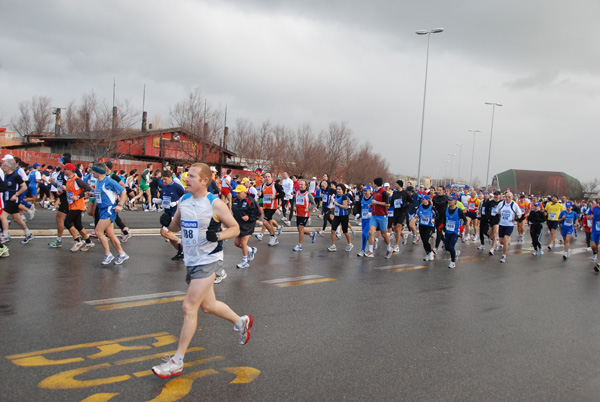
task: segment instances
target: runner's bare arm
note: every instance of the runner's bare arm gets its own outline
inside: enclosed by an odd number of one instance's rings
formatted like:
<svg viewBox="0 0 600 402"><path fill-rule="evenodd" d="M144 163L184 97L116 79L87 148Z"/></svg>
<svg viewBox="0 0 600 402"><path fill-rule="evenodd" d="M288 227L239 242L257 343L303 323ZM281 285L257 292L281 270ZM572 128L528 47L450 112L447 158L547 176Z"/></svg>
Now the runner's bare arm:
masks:
<svg viewBox="0 0 600 402"><path fill-rule="evenodd" d="M225 225L226 229L219 233L219 239L222 240L234 238L239 235L239 226L237 222L229 210L226 204L222 201L217 199L218 200L213 201L213 211L218 220Z"/></svg>

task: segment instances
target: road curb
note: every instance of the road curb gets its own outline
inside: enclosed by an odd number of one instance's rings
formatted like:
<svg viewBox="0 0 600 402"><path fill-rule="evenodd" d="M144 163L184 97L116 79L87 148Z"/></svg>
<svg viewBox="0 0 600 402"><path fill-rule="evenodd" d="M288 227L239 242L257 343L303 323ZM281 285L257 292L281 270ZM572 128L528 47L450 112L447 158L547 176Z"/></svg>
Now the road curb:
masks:
<svg viewBox="0 0 600 402"><path fill-rule="evenodd" d="M152 234L156 235L160 234L160 228L145 228L143 229L130 229L129 233L133 235L145 235ZM31 233L35 236L57 236L57 229L30 229ZM24 236L24 231L20 229L16 230L9 230L10 236ZM298 232L296 227L284 227L283 232L287 233L289 232L294 233ZM319 231L322 229L318 227L306 227L310 231ZM63 235L69 237L69 233L66 229ZM261 229L257 227L255 230L255 233L259 233ZM116 233L120 234L117 228ZM89 233L92 230L88 230Z"/></svg>

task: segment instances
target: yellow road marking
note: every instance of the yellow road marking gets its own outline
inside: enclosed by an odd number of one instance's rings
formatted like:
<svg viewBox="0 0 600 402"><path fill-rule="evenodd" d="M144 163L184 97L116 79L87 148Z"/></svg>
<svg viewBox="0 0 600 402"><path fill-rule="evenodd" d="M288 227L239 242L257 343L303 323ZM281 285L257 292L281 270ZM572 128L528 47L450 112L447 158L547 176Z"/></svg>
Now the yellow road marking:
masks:
<svg viewBox="0 0 600 402"><path fill-rule="evenodd" d="M487 258L472 258L474 259L470 259L460 260L461 263L476 261L484 260Z"/></svg>
<svg viewBox="0 0 600 402"><path fill-rule="evenodd" d="M174 355L176 353L176 349L174 351L158 353L156 354L139 357L128 359L116 361L112 364L117 365L121 365L140 362L154 359L162 357L166 354ZM187 349L186 353L198 351L205 349L201 347L192 347Z"/></svg>
<svg viewBox="0 0 600 402"><path fill-rule="evenodd" d="M96 309L100 311L105 311L136 307L152 305L174 302L184 300L184 296L176 296L178 297L173 297L154 299L129 302L95 306Z"/></svg>
<svg viewBox="0 0 600 402"><path fill-rule="evenodd" d="M5 357L10 360L19 359L23 359L28 357L73 350L85 348L97 347L102 345L106 345L149 338L156 338L171 335L167 332L161 332L159 333L136 336L123 338L112 340L94 342L85 344L73 345L37 351L7 356ZM21 365L17 361L13 361L14 364Z"/></svg>
<svg viewBox="0 0 600 402"><path fill-rule="evenodd" d="M188 395L191 390L194 381L205 376L210 375L219 374L219 372L213 369L209 369L182 375L170 381L163 387L160 395L148 402L172 402L177 401Z"/></svg>
<svg viewBox="0 0 600 402"><path fill-rule="evenodd" d="M275 286L282 287L286 287L304 285L318 283L334 281L337 279L331 278L320 278L322 279L307 280L303 281L299 281L275 284Z"/></svg>
<svg viewBox="0 0 600 402"><path fill-rule="evenodd" d="M126 381L130 379L131 375L126 375L90 380L77 380L73 377L95 370L110 367L110 363L102 363L104 364L95 365L82 368L65 371L46 378L39 383L38 387L46 389L70 389L85 388Z"/></svg>
<svg viewBox="0 0 600 402"><path fill-rule="evenodd" d="M225 367L220 369L236 375L236 378L229 383L231 384L236 384L249 383L255 380L260 374L260 370L250 367Z"/></svg>
<svg viewBox="0 0 600 402"><path fill-rule="evenodd" d="M115 396L119 395L119 393L100 393L89 396L80 402L105 402L109 400Z"/></svg>
<svg viewBox="0 0 600 402"><path fill-rule="evenodd" d="M417 266L414 266L398 268L394 268L389 270L391 272L402 272L406 271L413 270L428 268L428 266L426 265L421 265Z"/></svg>

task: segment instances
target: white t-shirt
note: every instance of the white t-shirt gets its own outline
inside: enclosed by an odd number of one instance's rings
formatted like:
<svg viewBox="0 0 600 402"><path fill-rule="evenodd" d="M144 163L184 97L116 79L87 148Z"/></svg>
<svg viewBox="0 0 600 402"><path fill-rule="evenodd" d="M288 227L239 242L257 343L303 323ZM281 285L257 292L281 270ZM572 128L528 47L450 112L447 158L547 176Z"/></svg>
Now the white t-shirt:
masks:
<svg viewBox="0 0 600 402"><path fill-rule="evenodd" d="M285 197L283 197L287 200L292 199L293 185L294 184L291 178L287 178L282 180L282 186L285 193Z"/></svg>
<svg viewBox="0 0 600 402"><path fill-rule="evenodd" d="M496 207L496 215L500 214L500 226L514 226L514 221L517 216L523 214L523 212L516 202L512 202L508 205L505 201L501 201Z"/></svg>

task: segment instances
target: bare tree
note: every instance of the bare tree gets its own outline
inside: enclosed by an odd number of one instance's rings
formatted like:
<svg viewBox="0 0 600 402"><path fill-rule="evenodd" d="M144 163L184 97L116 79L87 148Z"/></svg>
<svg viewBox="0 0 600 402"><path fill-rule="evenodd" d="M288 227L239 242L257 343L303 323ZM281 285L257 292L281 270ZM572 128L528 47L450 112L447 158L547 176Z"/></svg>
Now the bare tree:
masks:
<svg viewBox="0 0 600 402"><path fill-rule="evenodd" d="M598 178L594 178L594 179L580 183L582 184L583 196L587 198L595 197L598 193L598 192L600 185L600 181Z"/></svg>
<svg viewBox="0 0 600 402"><path fill-rule="evenodd" d="M43 96L38 97L34 96L30 101L23 101L19 103L19 111L18 115L13 117L11 121L11 125L18 134L24 137L29 135L33 132L38 133L47 132L51 129L52 119L52 115L51 98Z"/></svg>

